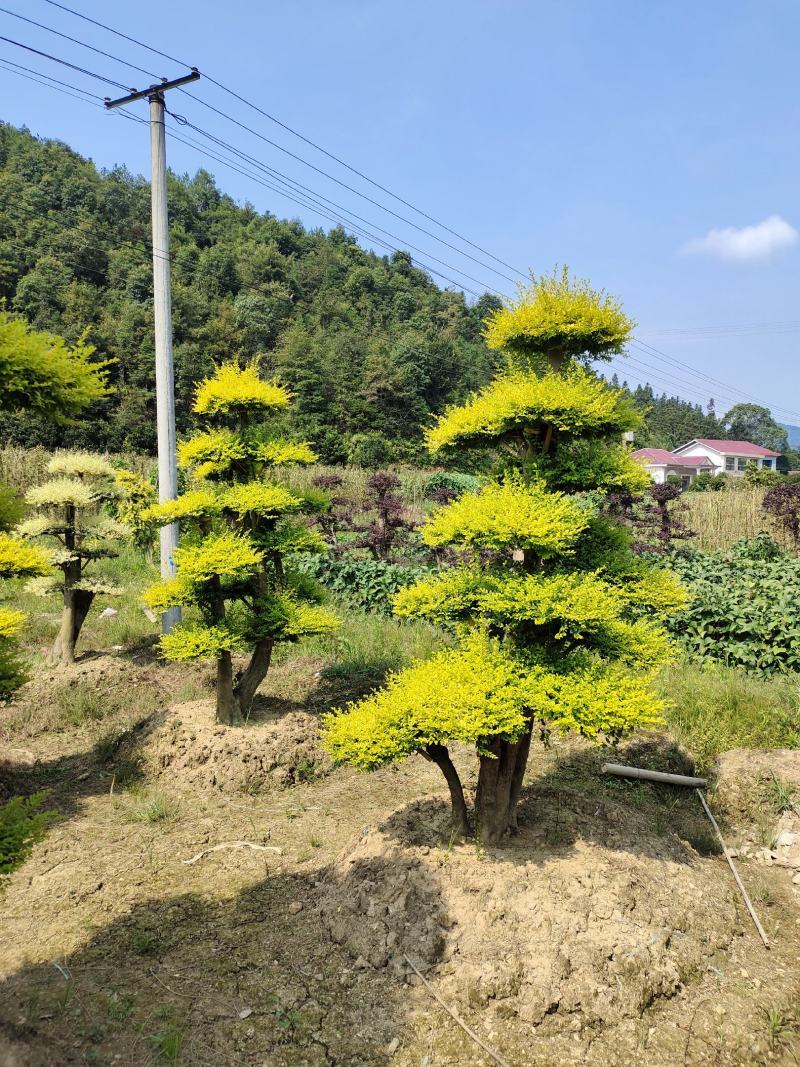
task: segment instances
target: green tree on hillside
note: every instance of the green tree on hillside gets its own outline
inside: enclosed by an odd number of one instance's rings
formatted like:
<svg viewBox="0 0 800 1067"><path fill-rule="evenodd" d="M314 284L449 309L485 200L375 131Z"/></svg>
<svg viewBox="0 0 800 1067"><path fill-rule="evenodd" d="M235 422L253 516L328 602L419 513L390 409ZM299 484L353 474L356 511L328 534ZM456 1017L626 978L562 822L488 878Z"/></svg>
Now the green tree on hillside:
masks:
<svg viewBox="0 0 800 1067"><path fill-rule="evenodd" d="M585 365L619 351L633 327L616 301L562 272L534 280L517 301L488 318L488 344L507 353L507 363L489 386L448 411L427 434L428 447L437 454L466 449L490 450L501 457L501 471L487 485L436 511L422 529L423 541L433 548L452 546L467 556L464 565L403 590L394 601L399 616L423 618L454 631L456 645L391 677L386 688L326 718L325 743L334 758L368 770L419 752L440 766L450 790L454 827L463 834L469 827L469 815L463 787L447 748L453 742L475 748L480 763L473 821L480 841L495 845L516 823L520 792L533 734L573 730L591 738L610 739L659 720L661 705L650 688L654 670L669 653L659 616L684 601L680 585L632 555L626 532L599 513L603 496L610 491L641 491L650 480L621 443L622 433L636 428L641 420L629 398L600 381Z"/></svg>
<svg viewBox="0 0 800 1067"><path fill-rule="evenodd" d="M321 536L302 521L302 514L327 504L324 494L294 494L277 481L281 467L317 460L309 445L292 441L280 435L281 417L291 403L288 391L278 384L260 379L255 366L224 365L197 387L193 410L205 428L179 445L179 459L190 480L186 491L176 500L154 505L145 515L164 525L180 520L182 531L192 531L176 552L177 578L154 585L144 597L151 608L160 613L175 605L193 606L201 617L198 623L182 625L160 639L165 657L178 661L212 659L217 665L217 721L232 725L248 715L256 692L268 671L275 645L334 630L339 622L319 604L319 592L315 584L286 565L287 553L325 551ZM249 655L247 665L234 674L234 655Z"/></svg>
<svg viewBox="0 0 800 1067"><path fill-rule="evenodd" d="M729 438L735 440L746 440L779 453L785 453L789 448L788 432L775 421L769 409L753 403L742 403L733 406L725 415L723 421Z"/></svg>
<svg viewBox="0 0 800 1067"><path fill-rule="evenodd" d="M422 451L422 423L488 380L492 359L480 335L480 316L497 304L488 294L470 308L461 293L443 291L403 253L381 256L366 251L340 227L325 233L238 205L202 170L192 178L169 174L177 421L179 434L192 433L198 423L191 402L197 383L213 372L212 352L246 363L254 359L293 390L292 420L297 434L312 440L326 462L344 462L354 436L382 435L387 461L418 458ZM87 324L100 358L115 357L108 371L116 394L95 404L85 425L60 426L28 414L0 414L0 439L44 446L155 452L154 356L152 334L152 279L148 244L150 203L148 182L121 169L104 174L65 146L0 123L0 299L38 329L61 335L77 347Z"/></svg>

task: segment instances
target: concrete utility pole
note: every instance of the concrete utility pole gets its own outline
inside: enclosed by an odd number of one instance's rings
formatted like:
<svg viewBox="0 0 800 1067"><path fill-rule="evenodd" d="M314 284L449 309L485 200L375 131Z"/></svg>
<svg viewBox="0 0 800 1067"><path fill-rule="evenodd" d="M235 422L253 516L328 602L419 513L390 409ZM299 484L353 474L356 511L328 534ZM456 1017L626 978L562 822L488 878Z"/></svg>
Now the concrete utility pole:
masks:
<svg viewBox="0 0 800 1067"><path fill-rule="evenodd" d="M164 92L196 80L201 76L194 68L189 75L159 84L115 100L106 99L105 106L110 109L147 97L150 105L152 238L156 368L156 385L159 501L164 501L177 498L177 472L171 302L171 284L166 173L166 149ZM177 523L160 528L160 562L162 579L175 577L174 553L178 543L179 529ZM162 633L169 633L181 619L181 608L173 607L162 615Z"/></svg>

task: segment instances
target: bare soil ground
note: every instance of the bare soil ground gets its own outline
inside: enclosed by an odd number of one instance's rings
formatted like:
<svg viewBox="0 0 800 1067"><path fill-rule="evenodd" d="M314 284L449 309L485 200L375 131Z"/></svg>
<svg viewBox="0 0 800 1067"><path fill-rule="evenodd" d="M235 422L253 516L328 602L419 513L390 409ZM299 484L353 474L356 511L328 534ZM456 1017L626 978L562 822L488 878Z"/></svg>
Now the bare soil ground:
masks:
<svg viewBox="0 0 800 1067"><path fill-rule="evenodd" d="M267 1065L274 1067L395 1064L399 1067L451 1067L492 1062L442 1010L405 961L406 953L467 1023L514 1067L564 1064L733 1065L796 1063L800 1048L800 903L790 867L743 854L740 868L773 943L768 953L759 942L693 793L599 777L603 754L574 740L536 751L530 763L520 834L496 851L451 841L439 772L420 758L368 776L330 767L316 742L316 715L348 693L326 681L319 660L298 658L275 666L248 724L237 729L215 727L207 675L160 666L145 652L95 658L41 679L1 714L0 782L7 795L47 787L61 817L0 895L0 1065L109 1064ZM754 802L750 760L723 764L717 808L735 845L767 840L786 814L772 785ZM661 737L634 740L616 758L641 765L686 770L686 758ZM797 752L781 756L782 781L800 775ZM65 692L105 693L106 711ZM466 752L457 758L466 781L474 785L474 768Z"/></svg>

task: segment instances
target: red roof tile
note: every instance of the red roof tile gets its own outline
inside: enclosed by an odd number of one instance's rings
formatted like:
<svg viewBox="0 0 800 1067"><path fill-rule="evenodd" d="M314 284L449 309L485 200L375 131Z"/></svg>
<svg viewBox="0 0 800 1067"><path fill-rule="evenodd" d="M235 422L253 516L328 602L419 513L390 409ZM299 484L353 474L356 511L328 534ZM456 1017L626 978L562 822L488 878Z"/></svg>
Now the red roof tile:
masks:
<svg viewBox="0 0 800 1067"><path fill-rule="evenodd" d="M779 453L747 441L711 439L697 439L687 444L700 444L714 449L722 453L746 456L746 455L762 457L777 457Z"/></svg>
<svg viewBox="0 0 800 1067"><path fill-rule="evenodd" d="M658 465L687 466L712 466L711 461L706 456L688 456L678 455L663 449L651 448L643 448L633 452L632 456L649 464Z"/></svg>

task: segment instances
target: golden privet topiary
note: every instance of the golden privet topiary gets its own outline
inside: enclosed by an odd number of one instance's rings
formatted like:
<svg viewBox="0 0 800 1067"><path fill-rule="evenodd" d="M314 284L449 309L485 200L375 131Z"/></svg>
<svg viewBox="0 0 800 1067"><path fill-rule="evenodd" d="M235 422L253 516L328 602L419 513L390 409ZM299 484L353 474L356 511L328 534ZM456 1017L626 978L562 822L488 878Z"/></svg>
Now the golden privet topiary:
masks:
<svg viewBox="0 0 800 1067"><path fill-rule="evenodd" d="M104 513L103 506L116 495L113 469L103 457L86 452L58 453L48 464L51 480L28 491L25 501L37 514L21 523L17 529L18 536L48 545L51 566L61 571L61 577L33 578L28 586L29 591L45 596L57 592L61 592L63 604L61 625L51 652L51 662L66 664L74 662L76 644L88 613L97 594L116 595L121 591L103 577L86 573L97 561L117 555L115 544L131 535L128 528Z"/></svg>
<svg viewBox="0 0 800 1067"><path fill-rule="evenodd" d="M518 302L496 313L487 325L490 344L510 348L510 358L496 380L465 403L447 411L427 433L431 451L486 448L498 458L498 474L483 487L436 511L422 528L422 539L432 547L453 546L466 555L464 566L435 575L399 592L394 605L398 616L426 619L453 632L456 645L391 677L386 688L325 718L325 745L336 760L368 770L419 752L440 766L449 787L455 828L465 834L472 823L481 842L494 845L516 824L518 802L533 732L575 731L594 739L609 739L658 722L662 705L651 689L652 675L670 654L661 621L664 614L685 602L679 583L633 556L626 533L601 513L607 492L644 487L646 476L622 445L622 434L639 426L640 417L622 392L609 387L586 368L587 359L618 351L632 326L615 301L562 274L535 281ZM480 761L473 821L447 745L456 742L473 746Z"/></svg>
<svg viewBox="0 0 800 1067"><path fill-rule="evenodd" d="M339 622L319 604L320 594L315 584L285 566L285 555L296 551L324 551L321 536L302 521L303 514L327 502L291 491L276 480L281 466L317 460L308 444L282 440L270 425L290 403L290 394L278 384L261 380L255 367L225 364L198 387L193 408L204 428L179 446L179 461L189 477L187 491L176 500L154 505L144 516L164 525L177 521L192 537L176 551L177 578L154 585L144 597L151 608L161 612L178 604L198 607L201 623L181 626L161 639L163 655L172 660L216 659L217 666L217 721L233 725L249 713L254 695L269 668L274 645L334 630ZM232 656L236 653L249 653L248 665L234 676Z"/></svg>

